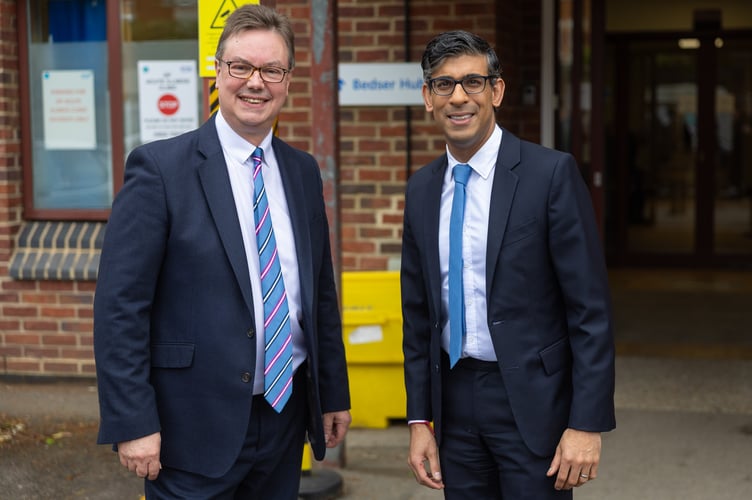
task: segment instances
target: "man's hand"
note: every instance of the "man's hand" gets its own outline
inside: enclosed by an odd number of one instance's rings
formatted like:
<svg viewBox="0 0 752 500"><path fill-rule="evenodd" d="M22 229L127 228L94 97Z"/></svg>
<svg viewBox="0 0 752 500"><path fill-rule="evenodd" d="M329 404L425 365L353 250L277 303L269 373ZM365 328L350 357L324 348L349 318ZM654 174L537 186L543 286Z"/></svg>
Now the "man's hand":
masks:
<svg viewBox="0 0 752 500"><path fill-rule="evenodd" d="M556 475L555 489L559 490L563 489L568 490L584 484L588 481L596 478L601 454L601 434L596 432L586 432L569 428L564 431L547 474L548 478Z"/></svg>
<svg viewBox="0 0 752 500"><path fill-rule="evenodd" d="M117 443L118 454L121 464L141 478L147 478L154 481L158 476L161 466L160 460L161 438L161 434L158 432L153 434L140 438L134 440Z"/></svg>
<svg viewBox="0 0 752 500"><path fill-rule="evenodd" d="M323 424L326 447L331 448L335 447L343 441L350 425L352 419L349 411L341 411L337 412L323 413Z"/></svg>
<svg viewBox="0 0 752 500"><path fill-rule="evenodd" d="M437 444L431 428L423 423L416 422L409 425L410 433L410 446L408 459L408 463L412 470L418 483L433 489L443 489L444 487L441 474L439 461Z"/></svg>

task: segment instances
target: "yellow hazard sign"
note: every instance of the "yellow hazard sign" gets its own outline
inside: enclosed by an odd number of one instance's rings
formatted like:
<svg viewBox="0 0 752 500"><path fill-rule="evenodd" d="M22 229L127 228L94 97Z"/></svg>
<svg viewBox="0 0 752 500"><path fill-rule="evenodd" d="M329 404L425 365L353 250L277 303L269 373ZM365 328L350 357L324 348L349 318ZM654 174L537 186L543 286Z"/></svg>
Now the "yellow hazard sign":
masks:
<svg viewBox="0 0 752 500"><path fill-rule="evenodd" d="M198 0L198 32L199 54L199 77L215 77L215 54L218 41L227 18L237 7L246 4L258 4L260 0Z"/></svg>

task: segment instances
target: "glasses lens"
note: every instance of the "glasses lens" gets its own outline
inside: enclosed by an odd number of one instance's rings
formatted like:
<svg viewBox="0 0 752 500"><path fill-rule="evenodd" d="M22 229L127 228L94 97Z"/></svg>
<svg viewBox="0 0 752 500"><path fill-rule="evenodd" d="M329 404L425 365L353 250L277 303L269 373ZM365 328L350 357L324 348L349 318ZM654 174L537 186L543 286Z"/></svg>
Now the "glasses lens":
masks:
<svg viewBox="0 0 752 500"><path fill-rule="evenodd" d="M438 95L444 96L452 94L456 85L454 79L444 78L439 78L431 80L432 84L433 91Z"/></svg>
<svg viewBox="0 0 752 500"><path fill-rule="evenodd" d="M462 81L462 85L465 91L470 94L479 93L483 91L485 86L486 79L482 77L467 77Z"/></svg>
<svg viewBox="0 0 752 500"><path fill-rule="evenodd" d="M238 78L248 78L254 70L253 66L244 63L234 62L229 62L228 65L228 69L231 76Z"/></svg>
<svg viewBox="0 0 752 500"><path fill-rule="evenodd" d="M285 75L285 71L281 68L275 67L264 67L259 70L262 78L264 81L272 83L277 83L282 81Z"/></svg>

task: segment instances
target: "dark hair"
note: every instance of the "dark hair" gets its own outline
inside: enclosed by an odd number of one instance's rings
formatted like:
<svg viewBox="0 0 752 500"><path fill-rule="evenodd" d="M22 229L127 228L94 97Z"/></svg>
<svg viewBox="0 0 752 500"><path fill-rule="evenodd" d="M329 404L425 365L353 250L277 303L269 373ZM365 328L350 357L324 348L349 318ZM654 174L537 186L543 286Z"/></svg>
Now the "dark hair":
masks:
<svg viewBox="0 0 752 500"><path fill-rule="evenodd" d="M250 30L267 30L279 33L287 44L289 63L288 69L292 69L295 65L294 52L294 35L290 21L287 17L268 7L257 4L244 4L233 11L227 19L222 33L219 39L215 57L222 60L226 41L229 37Z"/></svg>
<svg viewBox="0 0 752 500"><path fill-rule="evenodd" d="M489 76L500 77L502 72L497 54L487 41L475 34L466 31L459 30L442 33L433 38L427 45L422 57L421 63L424 81L428 81L432 76L434 71L449 58L465 55L484 55L487 59Z"/></svg>

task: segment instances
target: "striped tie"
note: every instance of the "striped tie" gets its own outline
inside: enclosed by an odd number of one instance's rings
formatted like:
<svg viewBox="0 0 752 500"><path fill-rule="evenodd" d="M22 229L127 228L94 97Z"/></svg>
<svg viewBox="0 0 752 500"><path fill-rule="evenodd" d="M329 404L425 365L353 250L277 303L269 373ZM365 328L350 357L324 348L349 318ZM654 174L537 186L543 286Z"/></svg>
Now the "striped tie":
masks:
<svg viewBox="0 0 752 500"><path fill-rule="evenodd" d="M257 147L251 156L253 163L254 197L254 209L255 229L259 255L260 275L264 307L264 325L265 345L264 368L264 397L277 412L281 412L292 392L293 351L287 299L272 225L272 221L262 175L262 162L263 150Z"/></svg>

